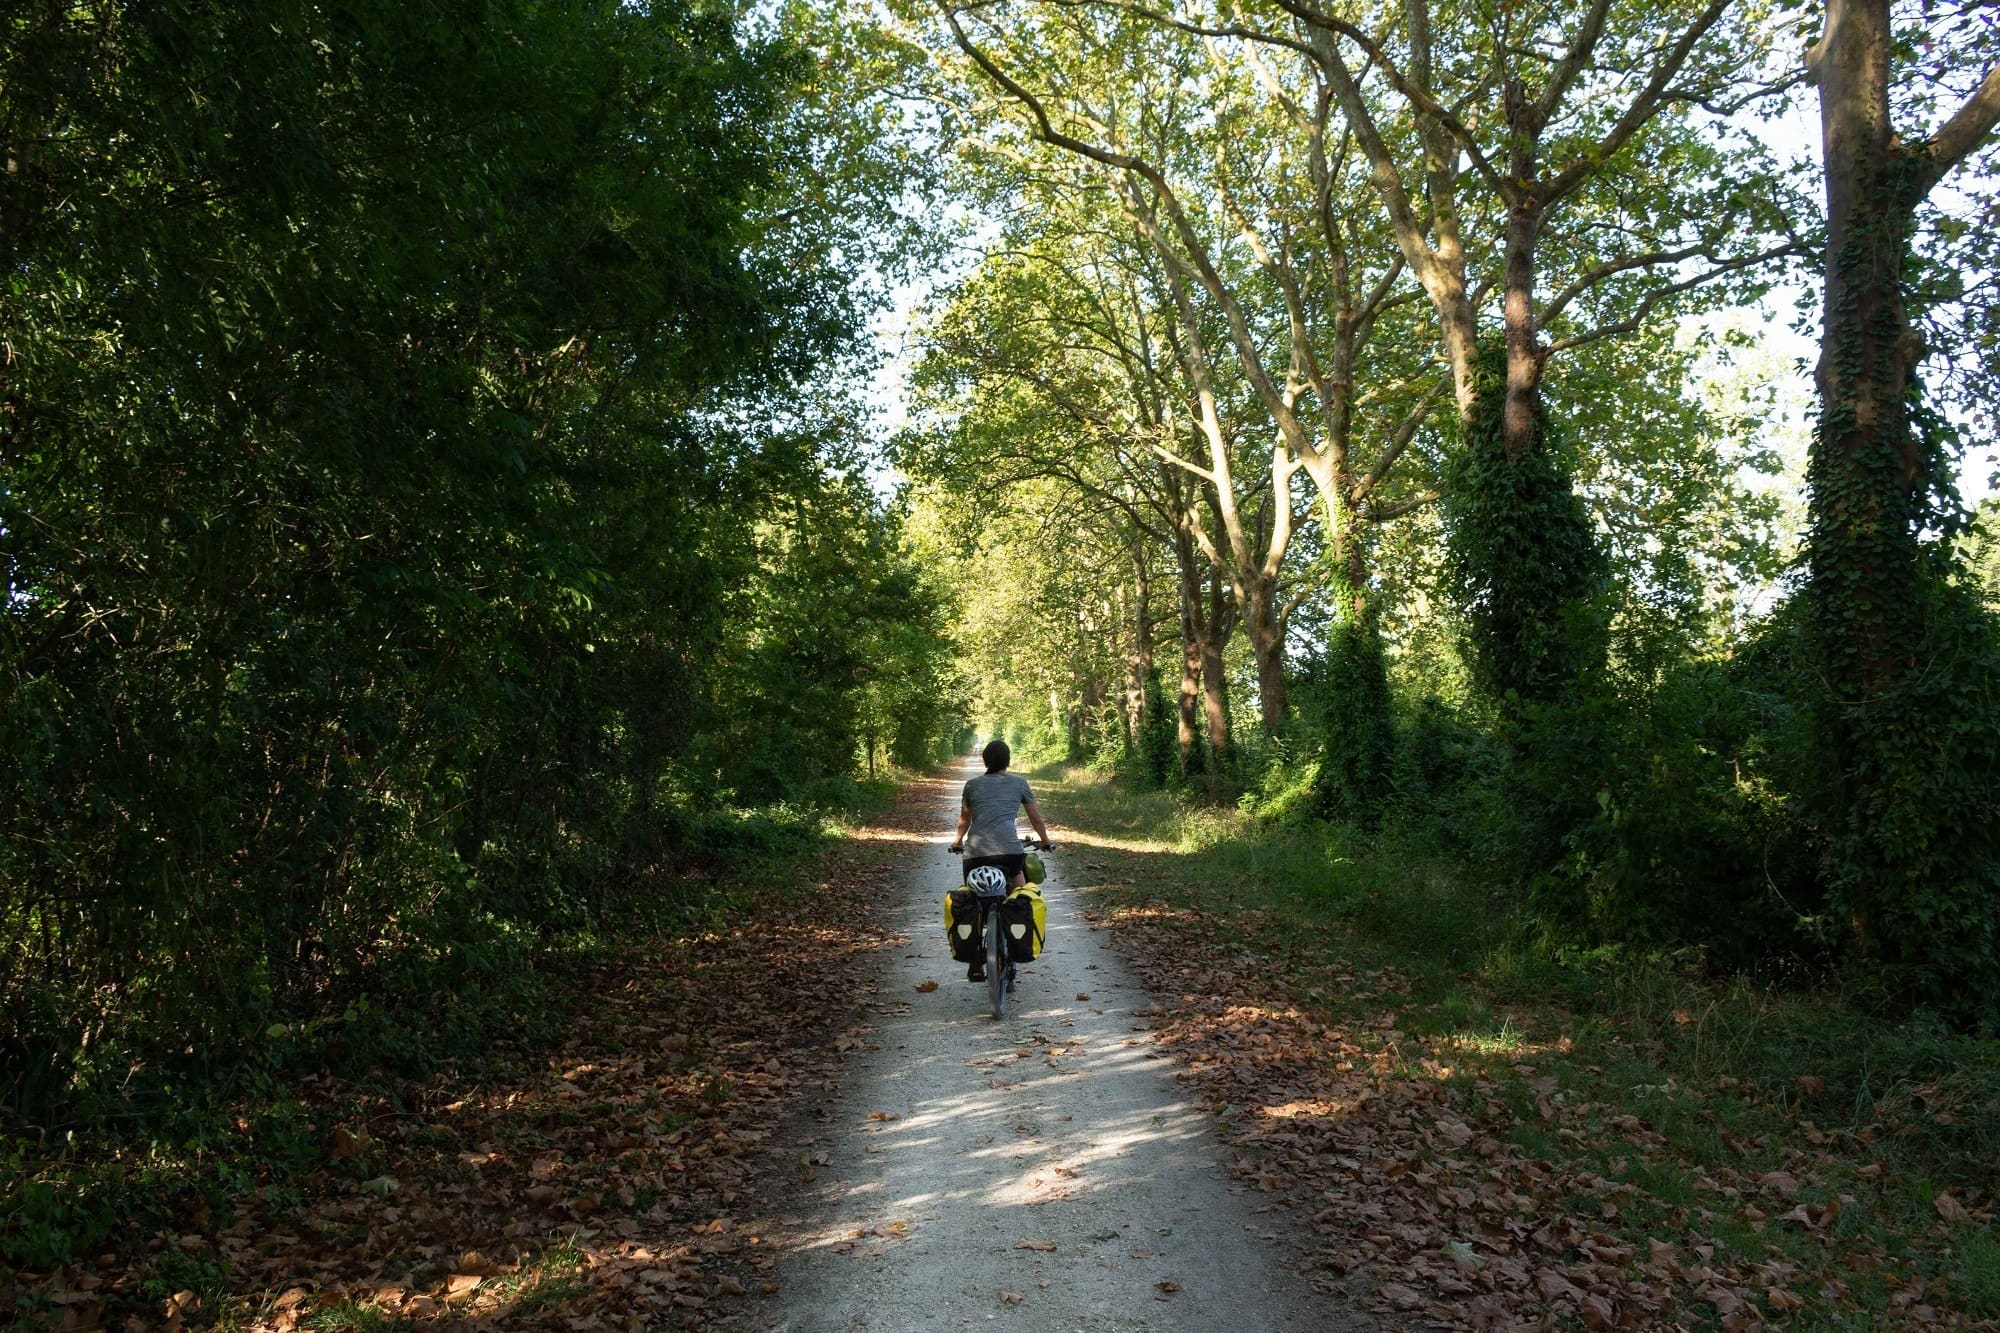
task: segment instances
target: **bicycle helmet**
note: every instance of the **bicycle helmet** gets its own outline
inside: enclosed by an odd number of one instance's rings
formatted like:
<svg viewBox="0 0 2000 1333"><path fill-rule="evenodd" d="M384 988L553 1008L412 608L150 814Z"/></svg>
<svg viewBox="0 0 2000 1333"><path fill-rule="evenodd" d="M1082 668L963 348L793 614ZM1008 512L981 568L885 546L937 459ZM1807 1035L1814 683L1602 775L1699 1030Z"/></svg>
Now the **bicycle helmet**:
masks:
<svg viewBox="0 0 2000 1333"><path fill-rule="evenodd" d="M1004 892L1008 878L998 866L984 865L973 868L967 876L967 886L984 896Z"/></svg>

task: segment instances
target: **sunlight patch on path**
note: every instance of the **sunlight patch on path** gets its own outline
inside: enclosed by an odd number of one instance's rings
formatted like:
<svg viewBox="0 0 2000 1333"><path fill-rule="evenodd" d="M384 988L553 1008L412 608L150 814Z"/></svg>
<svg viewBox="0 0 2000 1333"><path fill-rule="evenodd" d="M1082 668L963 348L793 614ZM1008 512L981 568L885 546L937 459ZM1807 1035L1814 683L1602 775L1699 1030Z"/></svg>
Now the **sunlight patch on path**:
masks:
<svg viewBox="0 0 2000 1333"><path fill-rule="evenodd" d="M944 1329L967 1325L1025 1330L1334 1329L1352 1326L1348 1311L1330 1310L1255 1240L1263 1197L1231 1184L1207 1120L1186 1096L1144 1017L1153 1003L1089 926L1067 882L1088 874L1089 847L1165 853L1164 843L1078 837L1062 831L1051 863L1049 948L1022 976L1016 1003L998 1024L985 1012L985 995L944 952L938 899L957 879L957 863L938 842L909 834L907 916L889 923L911 937L881 990L893 997L800 1149L826 1156L797 1212L808 1213L781 1243L790 1256L776 1274L782 1294L761 1327L786 1333ZM941 828L956 815L957 783L936 783Z"/></svg>

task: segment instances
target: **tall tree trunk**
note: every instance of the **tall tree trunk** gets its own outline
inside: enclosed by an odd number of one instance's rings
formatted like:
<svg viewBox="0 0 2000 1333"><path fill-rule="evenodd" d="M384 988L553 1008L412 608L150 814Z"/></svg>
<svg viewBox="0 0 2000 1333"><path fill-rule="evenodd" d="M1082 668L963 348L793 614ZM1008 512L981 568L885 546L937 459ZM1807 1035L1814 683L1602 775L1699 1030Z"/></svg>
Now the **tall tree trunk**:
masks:
<svg viewBox="0 0 2000 1333"><path fill-rule="evenodd" d="M1260 714L1265 733L1278 737L1285 729L1287 706L1283 635L1275 603L1276 589L1272 581L1259 581L1251 586L1245 609L1245 618L1257 671Z"/></svg>
<svg viewBox="0 0 2000 1333"><path fill-rule="evenodd" d="M1145 724L1146 688L1154 663L1153 629L1151 613L1150 575L1145 550L1135 547L1133 553L1135 603L1131 615L1133 636L1127 654L1126 722L1129 736L1137 740Z"/></svg>
<svg viewBox="0 0 2000 1333"><path fill-rule="evenodd" d="M1065 733L1066 741L1066 758L1071 762L1079 762L1083 757L1082 734L1082 705L1075 701L1065 706L1061 695L1052 688L1049 695L1052 722Z"/></svg>
<svg viewBox="0 0 2000 1333"><path fill-rule="evenodd" d="M1221 571L1211 570L1209 575L1208 604L1204 635L1200 646L1203 704L1211 755L1218 767L1225 767L1232 757L1232 741L1228 713L1223 652L1234 627L1234 611L1228 600L1226 583Z"/></svg>
<svg viewBox="0 0 2000 1333"><path fill-rule="evenodd" d="M1887 105L1892 45L1888 0L1831 0L1818 57L1827 206L1823 343L1816 376L1821 402L1819 437L1810 476L1812 499L1811 577L1824 596L1839 602L1840 616L1827 617L1839 693L1874 697L1898 682L1917 636L1915 582L1921 571L1919 540L1927 473L1909 417L1908 399L1921 346L1908 318L1901 280L1921 193L1914 156L1897 141Z"/></svg>
<svg viewBox="0 0 2000 1333"><path fill-rule="evenodd" d="M1544 359L1538 343L1535 322L1535 248L1541 222L1541 210L1530 202L1518 202L1509 209L1505 241L1503 313L1506 361L1502 430L1507 457L1514 462L1539 448L1539 399ZM1532 171L1532 157L1526 158L1526 167Z"/></svg>
<svg viewBox="0 0 2000 1333"><path fill-rule="evenodd" d="M1177 745L1183 772L1198 748L1203 626L1202 579L1205 563L1199 559L1184 517L1177 525L1174 536L1178 576L1182 669L1177 701Z"/></svg>
<svg viewBox="0 0 2000 1333"><path fill-rule="evenodd" d="M1950 460L1936 440L1913 428L1912 402L1923 345L1911 322L1904 286L1918 208L1943 175L1988 137L2000 117L2000 64L1928 141L1907 144L1895 131L1891 102L1894 45L1890 0L1828 0L1823 36L1806 58L1819 83L1827 208L1823 342L1816 374L1821 413L1809 467L1808 612L1816 675L1826 693L1815 709L1840 804L1823 813L1833 900L1848 914L1856 940L1934 1003L1991 1020L2000 952L2000 921L1991 886L2000 855L1992 813L2000 799L2000 748L1992 622L1953 588L1925 538L1950 518Z"/></svg>
<svg viewBox="0 0 2000 1333"><path fill-rule="evenodd" d="M1125 717L1122 705L1114 706L1103 682L1094 677L1084 679L1076 710L1076 748L1080 758L1085 748L1085 732L1096 735L1098 745L1109 743L1110 737L1103 735L1110 714Z"/></svg>

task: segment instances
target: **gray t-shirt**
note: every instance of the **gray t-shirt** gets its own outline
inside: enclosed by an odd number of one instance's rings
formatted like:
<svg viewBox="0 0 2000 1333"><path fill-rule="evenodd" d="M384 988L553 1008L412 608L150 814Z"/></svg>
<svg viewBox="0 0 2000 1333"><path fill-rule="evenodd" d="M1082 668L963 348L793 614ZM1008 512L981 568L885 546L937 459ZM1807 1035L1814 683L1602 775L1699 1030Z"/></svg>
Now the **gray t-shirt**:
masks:
<svg viewBox="0 0 2000 1333"><path fill-rule="evenodd" d="M1035 800L1027 780L1015 774L1003 772L983 774L966 781L962 801L972 812L964 844L964 853L967 857L1015 854L1026 851L1017 832L1016 816L1021 805Z"/></svg>

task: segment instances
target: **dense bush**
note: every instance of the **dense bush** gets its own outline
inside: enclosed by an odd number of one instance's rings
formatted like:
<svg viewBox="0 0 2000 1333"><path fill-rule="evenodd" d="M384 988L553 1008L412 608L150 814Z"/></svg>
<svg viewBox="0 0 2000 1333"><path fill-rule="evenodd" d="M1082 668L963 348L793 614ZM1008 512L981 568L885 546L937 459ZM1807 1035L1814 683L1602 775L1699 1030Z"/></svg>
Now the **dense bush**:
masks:
<svg viewBox="0 0 2000 1333"><path fill-rule="evenodd" d="M854 635L874 635L898 663L936 657L934 615L895 547L892 521L823 447L772 418L799 377L837 352L854 326L839 267L760 223L770 197L792 200L781 152L802 113L798 56L739 34L731 11L694 0L312 5L181 0L157 6L47 7L0 20L10 168L0 179L10 284L0 296L7 365L0 403L0 985L0 1096L27 1114L123 1081L135 1067L253 1049L274 1026L393 989L417 999L507 974L552 935L645 917L677 861L703 855L724 788L788 797L855 768L858 735L843 723L811 734L808 763L780 748L797 710L855 713ZM821 633L771 637L757 661L717 659L759 589L820 603ZM806 505L854 536L834 569L774 556L759 533ZM943 708L917 713L931 737L954 729ZM731 731L754 741L716 753L703 739Z"/></svg>

